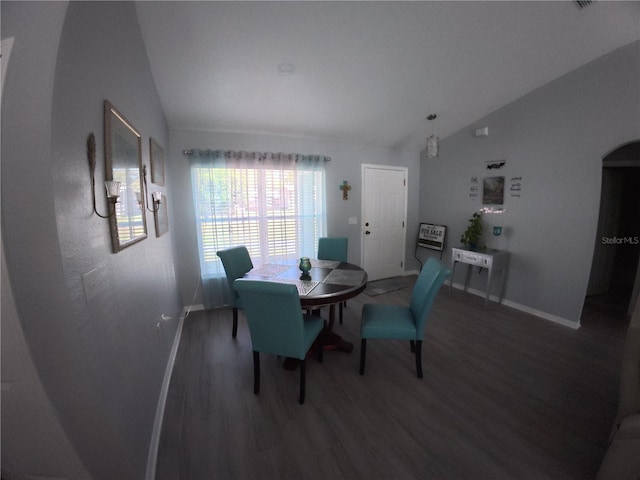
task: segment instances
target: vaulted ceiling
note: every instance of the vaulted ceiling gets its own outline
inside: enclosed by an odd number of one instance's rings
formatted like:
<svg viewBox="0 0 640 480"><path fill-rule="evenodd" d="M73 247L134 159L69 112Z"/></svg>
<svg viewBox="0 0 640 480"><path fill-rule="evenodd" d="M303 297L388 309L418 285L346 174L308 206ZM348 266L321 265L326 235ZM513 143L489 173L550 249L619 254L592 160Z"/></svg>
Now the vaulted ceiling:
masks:
<svg viewBox="0 0 640 480"><path fill-rule="evenodd" d="M136 6L153 74L170 129L240 132L335 138L392 147L423 144L426 134L433 132L443 138L538 87L617 48L640 38L640 2L596 1L581 9L574 1L511 2L419 1L407 2L350 2L140 1ZM438 115L432 123L425 119L431 112Z"/></svg>

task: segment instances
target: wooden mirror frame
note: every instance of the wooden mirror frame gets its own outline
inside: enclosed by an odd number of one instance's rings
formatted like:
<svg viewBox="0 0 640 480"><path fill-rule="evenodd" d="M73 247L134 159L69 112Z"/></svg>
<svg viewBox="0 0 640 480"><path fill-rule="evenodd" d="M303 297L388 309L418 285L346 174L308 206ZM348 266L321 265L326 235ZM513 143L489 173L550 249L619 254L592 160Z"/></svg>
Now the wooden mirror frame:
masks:
<svg viewBox="0 0 640 480"><path fill-rule="evenodd" d="M104 104L105 146L105 180L114 180L122 182L118 202L109 202L110 227L113 252L116 253L147 238L147 229L142 184L142 168L141 135L109 101L105 100Z"/></svg>

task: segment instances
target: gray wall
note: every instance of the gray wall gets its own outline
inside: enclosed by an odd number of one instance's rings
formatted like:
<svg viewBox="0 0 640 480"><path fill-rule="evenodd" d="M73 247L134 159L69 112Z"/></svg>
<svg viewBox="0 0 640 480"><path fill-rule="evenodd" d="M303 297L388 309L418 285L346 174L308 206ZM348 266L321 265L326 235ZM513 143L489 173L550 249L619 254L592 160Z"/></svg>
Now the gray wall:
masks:
<svg viewBox="0 0 640 480"><path fill-rule="evenodd" d="M332 236L345 236L349 238L349 259L354 263L360 264L361 253L361 164L391 165L407 167L409 175L407 252L405 270L417 269L418 263L413 257L417 229L418 207L419 152L411 150L396 150L364 145L359 145L333 140L277 136L181 131L171 131L171 158L170 167L174 184L172 201L176 212L173 220L177 234L176 243L181 248L176 253L176 262L182 301L187 305L198 305L202 303L199 289L199 265L195 224L192 199L188 158L181 153L186 149L228 149L328 155L333 159L326 165L327 211L328 234ZM347 179L352 186L348 200L343 200L339 186ZM357 217L358 225L348 225L349 217Z"/></svg>
<svg viewBox="0 0 640 480"><path fill-rule="evenodd" d="M6 263L5 245L2 240L1 320L2 416L2 476L9 478L22 478L21 474L27 472L48 472L64 478L85 478L89 476L59 421L40 380L32 359L19 318ZM50 133L37 122L43 116L50 118L54 68L58 43L67 5L63 1L44 5L34 3L18 12L14 11L12 4L2 4L3 21L8 15L18 28L37 27L29 37L21 40L19 53L29 52L30 64L16 67L22 69L37 66L39 75L33 77L31 83L33 103L25 103L24 116L15 117L24 123L33 112L34 105L41 105L32 125L32 132L38 133L33 140L35 149L49 147L51 140ZM3 51L3 69L7 60L7 51ZM6 157L5 153L1 167L4 172ZM23 57L18 62L25 62ZM3 135L2 148L5 144Z"/></svg>
<svg viewBox="0 0 640 480"><path fill-rule="evenodd" d="M635 42L590 63L504 107L441 141L440 158L423 160L421 172L420 216L425 220L449 226L448 247L456 246L471 214L481 208L481 197L473 199L469 197L471 177L506 176L505 213L484 215L484 242L493 247L510 250L511 256L506 292L507 303L570 326L578 326L586 292L596 237L600 196L602 158L618 145L640 138L640 43ZM521 198L511 197L508 191L512 177L522 177ZM474 273L472 286L484 292L486 274ZM486 162L505 160L507 165L499 170L486 170ZM492 225L503 225L506 232L496 239L490 233ZM489 137L474 137L474 129L487 126ZM454 282L463 282L461 272ZM450 262L450 249L444 259Z"/></svg>
<svg viewBox="0 0 640 480"><path fill-rule="evenodd" d="M30 446L43 452L36 466L25 457L11 465L25 474L83 478L85 468L93 478L141 478L145 475L157 404L182 305L199 304L197 259L187 159L181 153L184 148L220 148L315 153L333 156L327 174L329 234L350 237L350 259L360 260L360 166L364 163L406 166L409 170L409 192L406 270L418 268L413 256L418 221L448 224L450 246L456 243L469 215L481 205L468 199L469 178L486 176L485 161L506 159L507 165L499 174L523 177L523 198L507 198L505 215L487 217L487 224L505 224L508 233L491 243L514 253L507 290L507 301L576 324L588 282L597 221L602 157L614 147L639 137L639 43L614 52L527 96L442 141L440 158L421 161L418 151L399 151L318 139L168 131L149 68L135 12L131 3L71 2L17 2L2 2L2 38L16 37L2 99L2 244L4 257L2 290L3 466L7 465L7 445L29 445L28 434L38 441ZM155 238L152 216L148 213L149 238L117 254L111 254L108 222L92 214L85 138L93 131L98 141L98 185L102 179L102 100L109 99L143 134L143 162L149 163L148 139L152 136L164 146L167 160L170 234ZM15 359L29 360L33 361L38 404L33 404L21 382L30 374ZM91 300L86 299L81 276L96 268L100 289ZM39 432L25 427L18 439L20 423L31 425L35 418L48 418L51 425ZM338 186L346 178L353 186L348 202L343 201ZM6 341L22 342L26 341L7 362ZM490 137L473 138L474 127L489 126ZM99 190L98 205L104 211L104 198ZM358 225L348 225L348 217L358 217ZM163 314L175 319L159 322ZM483 278L473 284L481 289ZM4 330L7 316L11 330ZM78 460L66 461L77 452Z"/></svg>
<svg viewBox="0 0 640 480"><path fill-rule="evenodd" d="M3 298L13 290L17 315L36 369L59 422L89 473L95 478L144 478L158 400L178 321L159 322L163 314L177 319L181 312L174 273L171 234L155 238L152 215L148 214L149 238L117 254L111 253L108 221L93 215L86 149L86 137L93 131L97 139L98 187L103 178L103 99L109 99L143 135L143 162L149 165L149 136L168 148L168 131L151 74L132 3L70 2L64 17L65 3L2 2L2 36L15 38L2 99L2 234L10 286L3 285ZM92 299L86 299L81 276L96 268L99 290ZM64 476L65 471L30 471L33 465L24 465L26 475ZM22 390L3 391L3 417L6 396L21 394ZM98 188L98 207L105 211L104 194ZM29 411L14 411L29 423ZM6 434L3 421L3 445L14 440ZM15 372L5 371L3 350L3 379Z"/></svg>

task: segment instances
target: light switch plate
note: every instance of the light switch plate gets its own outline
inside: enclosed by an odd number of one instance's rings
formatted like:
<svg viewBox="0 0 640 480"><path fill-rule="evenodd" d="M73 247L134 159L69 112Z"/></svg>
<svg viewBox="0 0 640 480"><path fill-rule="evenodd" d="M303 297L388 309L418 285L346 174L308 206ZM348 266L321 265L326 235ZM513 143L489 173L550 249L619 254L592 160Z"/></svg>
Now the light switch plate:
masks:
<svg viewBox="0 0 640 480"><path fill-rule="evenodd" d="M89 301L97 295L98 291L98 270L99 269L95 268L90 271L84 274L82 277L85 294L86 300Z"/></svg>

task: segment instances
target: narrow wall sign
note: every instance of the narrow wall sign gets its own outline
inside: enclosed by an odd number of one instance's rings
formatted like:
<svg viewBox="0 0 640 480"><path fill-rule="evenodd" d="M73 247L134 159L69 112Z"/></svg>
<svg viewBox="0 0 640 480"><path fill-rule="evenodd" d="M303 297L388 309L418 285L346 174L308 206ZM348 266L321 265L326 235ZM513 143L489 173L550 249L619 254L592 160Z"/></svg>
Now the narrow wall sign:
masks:
<svg viewBox="0 0 640 480"><path fill-rule="evenodd" d="M471 177L470 183L469 196L472 200L478 197L478 189L479 191L478 182L478 178L476 177Z"/></svg>
<svg viewBox="0 0 640 480"><path fill-rule="evenodd" d="M517 177L513 177L511 178L510 187L510 196L513 197L521 197L522 185L522 178L523 177L519 176Z"/></svg>

